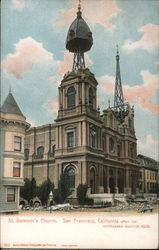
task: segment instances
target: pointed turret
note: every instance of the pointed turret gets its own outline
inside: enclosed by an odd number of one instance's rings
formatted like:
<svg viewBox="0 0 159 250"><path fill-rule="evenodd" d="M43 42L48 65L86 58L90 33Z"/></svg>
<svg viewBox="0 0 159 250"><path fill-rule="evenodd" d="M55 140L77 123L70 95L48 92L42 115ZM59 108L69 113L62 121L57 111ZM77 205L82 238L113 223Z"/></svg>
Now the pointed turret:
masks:
<svg viewBox="0 0 159 250"><path fill-rule="evenodd" d="M11 92L11 87L9 90L9 93L3 104L1 108L1 112L10 114L14 114L19 115L24 117L24 116L21 111L14 98Z"/></svg>

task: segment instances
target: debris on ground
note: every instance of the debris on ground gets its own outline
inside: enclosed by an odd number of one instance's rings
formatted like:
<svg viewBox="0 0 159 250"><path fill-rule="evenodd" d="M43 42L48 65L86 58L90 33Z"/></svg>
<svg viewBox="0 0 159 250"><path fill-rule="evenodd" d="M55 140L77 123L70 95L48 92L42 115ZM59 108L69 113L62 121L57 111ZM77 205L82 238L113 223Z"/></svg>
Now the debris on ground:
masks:
<svg viewBox="0 0 159 250"><path fill-rule="evenodd" d="M50 210L49 208L50 212L59 210L60 211L68 211L73 210L73 206L68 203L64 204L62 204L54 205L50 206Z"/></svg>

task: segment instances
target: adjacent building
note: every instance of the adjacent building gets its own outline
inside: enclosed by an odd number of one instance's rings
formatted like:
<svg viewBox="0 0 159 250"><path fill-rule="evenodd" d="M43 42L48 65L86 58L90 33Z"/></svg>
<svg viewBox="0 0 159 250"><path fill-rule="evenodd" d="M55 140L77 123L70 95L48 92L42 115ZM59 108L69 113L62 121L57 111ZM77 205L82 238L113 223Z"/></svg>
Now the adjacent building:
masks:
<svg viewBox="0 0 159 250"><path fill-rule="evenodd" d="M8 95L1 108L0 115L0 139L1 143L0 148L1 152L0 165L1 165L0 172L0 212L14 212L18 211L19 207L20 187L24 185L23 176L24 150L25 131L31 126L26 122L26 119L19 108L11 92Z"/></svg>
<svg viewBox="0 0 159 250"><path fill-rule="evenodd" d="M138 155L139 169L139 192L142 193L157 193L159 190L159 163L153 159L149 157L140 154Z"/></svg>

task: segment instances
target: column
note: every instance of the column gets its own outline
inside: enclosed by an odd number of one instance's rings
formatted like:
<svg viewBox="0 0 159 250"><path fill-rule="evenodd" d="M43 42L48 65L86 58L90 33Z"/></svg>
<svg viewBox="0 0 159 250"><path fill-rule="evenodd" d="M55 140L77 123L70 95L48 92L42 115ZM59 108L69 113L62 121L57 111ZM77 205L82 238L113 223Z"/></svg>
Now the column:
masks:
<svg viewBox="0 0 159 250"><path fill-rule="evenodd" d="M63 109L66 109L65 104L65 89L63 87L62 92L63 96L62 94L63 97Z"/></svg>
<svg viewBox="0 0 159 250"><path fill-rule="evenodd" d="M59 127L57 125L56 130L56 149L60 148L59 147L59 142L58 140L59 136L58 138Z"/></svg>
<svg viewBox="0 0 159 250"><path fill-rule="evenodd" d="M81 82L79 82L78 85L78 101L79 99L78 103L81 104L81 98L82 100L81 91Z"/></svg>
<svg viewBox="0 0 159 250"><path fill-rule="evenodd" d="M125 156L127 159L128 155L128 141L125 141Z"/></svg>
<svg viewBox="0 0 159 250"><path fill-rule="evenodd" d="M85 85L83 81L82 84L82 104L85 104Z"/></svg>
<svg viewBox="0 0 159 250"><path fill-rule="evenodd" d="M62 146L62 126L59 126L59 147L61 150Z"/></svg>
<svg viewBox="0 0 159 250"><path fill-rule="evenodd" d="M90 129L88 121L87 124L87 145L90 146Z"/></svg>
<svg viewBox="0 0 159 250"><path fill-rule="evenodd" d="M130 172L129 168L126 168L126 185L124 189L124 193L131 194L130 180Z"/></svg>
<svg viewBox="0 0 159 250"><path fill-rule="evenodd" d="M104 193L103 180L103 165L99 164L98 165L98 174L99 172L98 177L98 193Z"/></svg>
<svg viewBox="0 0 159 250"><path fill-rule="evenodd" d="M53 188L58 189L58 164L56 164L55 166L54 164L53 175L53 182L55 186L55 187Z"/></svg>
<svg viewBox="0 0 159 250"><path fill-rule="evenodd" d="M78 125L78 146L81 146L81 122L79 122Z"/></svg>
<svg viewBox="0 0 159 250"><path fill-rule="evenodd" d="M106 135L106 152L108 155L109 151L109 137L110 136Z"/></svg>
<svg viewBox="0 0 159 250"><path fill-rule="evenodd" d="M58 183L60 179L61 178L62 170L62 164L58 164Z"/></svg>
<svg viewBox="0 0 159 250"><path fill-rule="evenodd" d="M116 167L115 172L115 193L119 193L118 182L118 169Z"/></svg>
<svg viewBox="0 0 159 250"><path fill-rule="evenodd" d="M83 161L81 166L81 170L82 174L81 172L82 176L82 184L86 184L87 182L87 165L86 161ZM89 187L89 182L88 185Z"/></svg>
<svg viewBox="0 0 159 250"><path fill-rule="evenodd" d="M76 83L76 85L75 89L76 93L75 98L76 98L75 102L75 106L78 106L79 104L79 94L78 83Z"/></svg>
<svg viewBox="0 0 159 250"><path fill-rule="evenodd" d="M83 121L82 125L83 129L82 133L83 131L83 146L86 146L86 121Z"/></svg>
<svg viewBox="0 0 159 250"><path fill-rule="evenodd" d="M109 167L107 167L107 193L110 193L109 178Z"/></svg>

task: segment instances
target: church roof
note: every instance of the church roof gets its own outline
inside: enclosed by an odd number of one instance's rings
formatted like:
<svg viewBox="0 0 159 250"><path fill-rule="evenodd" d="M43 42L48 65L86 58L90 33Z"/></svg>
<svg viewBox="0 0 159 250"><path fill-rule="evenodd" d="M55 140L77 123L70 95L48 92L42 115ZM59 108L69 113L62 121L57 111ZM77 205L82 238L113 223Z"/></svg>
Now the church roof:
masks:
<svg viewBox="0 0 159 250"><path fill-rule="evenodd" d="M4 102L1 108L1 112L10 114L14 114L19 115L24 117L24 116L21 111L16 102L11 92L10 92Z"/></svg>

